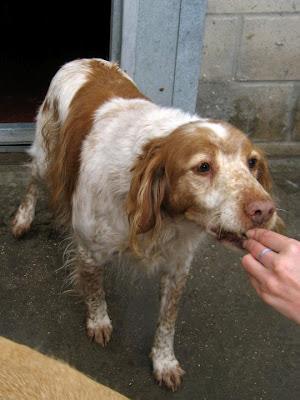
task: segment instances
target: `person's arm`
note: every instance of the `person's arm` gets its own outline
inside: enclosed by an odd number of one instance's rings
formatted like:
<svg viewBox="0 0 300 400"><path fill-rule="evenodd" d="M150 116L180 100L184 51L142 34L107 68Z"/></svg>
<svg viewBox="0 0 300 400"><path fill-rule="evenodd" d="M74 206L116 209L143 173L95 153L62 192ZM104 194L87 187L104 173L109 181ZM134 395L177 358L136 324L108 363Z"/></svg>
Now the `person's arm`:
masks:
<svg viewBox="0 0 300 400"><path fill-rule="evenodd" d="M243 257L242 264L249 276L250 281L258 294L265 302L290 319L300 324L300 242L282 235L263 229L254 229L247 232L248 239L244 241L244 248L250 253Z"/></svg>

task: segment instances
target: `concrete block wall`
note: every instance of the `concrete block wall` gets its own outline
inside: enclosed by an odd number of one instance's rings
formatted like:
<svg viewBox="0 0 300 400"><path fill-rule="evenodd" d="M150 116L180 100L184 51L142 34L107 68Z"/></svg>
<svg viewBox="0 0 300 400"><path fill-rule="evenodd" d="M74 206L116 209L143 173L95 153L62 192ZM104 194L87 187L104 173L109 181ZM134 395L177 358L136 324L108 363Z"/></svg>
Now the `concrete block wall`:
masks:
<svg viewBox="0 0 300 400"><path fill-rule="evenodd" d="M274 150L276 142L279 150L289 149L289 152L300 153L300 0L208 0L208 6L205 27L203 57L197 104L197 111L203 116L224 119L231 122L248 133L257 141L272 143Z"/></svg>

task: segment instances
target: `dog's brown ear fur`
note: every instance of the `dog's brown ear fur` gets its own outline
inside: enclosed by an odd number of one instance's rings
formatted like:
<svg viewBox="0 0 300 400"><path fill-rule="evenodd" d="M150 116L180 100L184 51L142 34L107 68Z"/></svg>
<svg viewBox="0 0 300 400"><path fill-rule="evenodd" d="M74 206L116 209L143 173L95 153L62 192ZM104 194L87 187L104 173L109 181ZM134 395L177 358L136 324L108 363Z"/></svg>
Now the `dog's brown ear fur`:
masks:
<svg viewBox="0 0 300 400"><path fill-rule="evenodd" d="M127 212L130 226L129 243L131 248L136 254L140 253L137 236L142 233L145 233L153 229L153 233L158 232L161 226L163 215L162 205L166 194L166 179L163 162L161 149L162 143L162 139L155 139L146 145L143 150L143 154L139 157L132 169L132 176L130 189L127 200Z"/></svg>
<svg viewBox="0 0 300 400"><path fill-rule="evenodd" d="M260 160L258 174L257 178L260 183L268 193L271 193L272 191L273 184L269 168L267 159L265 153L260 149L256 148L256 150L260 155L261 159ZM286 230L285 228L286 228L284 221L277 215L277 217L275 225L273 229L271 229L275 232L279 233L284 234Z"/></svg>
<svg viewBox="0 0 300 400"><path fill-rule="evenodd" d="M269 169L268 162L265 153L260 149L256 148L255 150L259 153L260 157L259 167L258 174L257 178L259 182L269 194L272 190L272 185L273 187L271 175Z"/></svg>

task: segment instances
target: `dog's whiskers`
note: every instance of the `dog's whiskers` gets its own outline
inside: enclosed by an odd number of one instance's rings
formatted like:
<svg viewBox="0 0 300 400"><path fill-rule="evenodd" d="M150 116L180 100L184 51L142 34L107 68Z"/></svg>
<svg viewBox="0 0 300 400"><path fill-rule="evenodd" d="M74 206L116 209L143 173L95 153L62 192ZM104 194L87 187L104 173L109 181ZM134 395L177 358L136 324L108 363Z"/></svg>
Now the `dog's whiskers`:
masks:
<svg viewBox="0 0 300 400"><path fill-rule="evenodd" d="M218 239L221 239L222 235L223 225L221 224L219 228L218 235Z"/></svg>
<svg viewBox="0 0 300 400"><path fill-rule="evenodd" d="M280 208L276 208L276 211L280 211L288 213L290 211Z"/></svg>
<svg viewBox="0 0 300 400"><path fill-rule="evenodd" d="M215 223L216 221L217 223L220 217L220 213L218 212L216 212L211 218L207 224L207 229L208 231L212 229L215 225L219 225Z"/></svg>

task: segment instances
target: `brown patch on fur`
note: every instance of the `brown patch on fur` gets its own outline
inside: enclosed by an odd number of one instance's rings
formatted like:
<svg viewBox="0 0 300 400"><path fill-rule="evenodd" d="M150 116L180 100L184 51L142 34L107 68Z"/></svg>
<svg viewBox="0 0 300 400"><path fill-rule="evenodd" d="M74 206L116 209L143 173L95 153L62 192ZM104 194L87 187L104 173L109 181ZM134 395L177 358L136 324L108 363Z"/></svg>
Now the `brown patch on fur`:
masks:
<svg viewBox="0 0 300 400"><path fill-rule="evenodd" d="M254 146L251 142L240 130L228 123L220 121L213 121L216 123L221 123L230 133L228 138L222 147L222 151L229 153L234 151L234 149L243 144L243 151L246 163L250 156L253 151L258 155L258 164L254 170L256 178L266 191L270 194L272 187L272 180L269 169L266 155L261 149L256 146Z"/></svg>
<svg viewBox="0 0 300 400"><path fill-rule="evenodd" d="M235 154L242 149L246 162L254 150L258 155L258 164L254 175L268 193L271 189L272 184L266 158L263 153L252 145L250 141L241 131L229 124L219 121L208 121L223 125L230 133L225 140L213 134L212 130L207 127L201 127L201 123L197 121L181 126L166 137L154 139L146 144L132 169L132 176L131 185L127 200L127 210L130 226L129 245L136 254L140 254L138 235L152 230L153 239L161 227L163 218L167 216L174 217L187 212L190 216L194 213L204 215L206 211L194 205L194 195L189 180L184 177L189 170L194 169L195 165L191 165L191 161L194 155L202 154L205 161L211 163L211 171L209 177L212 183L215 175L221 167L215 164L216 153L220 151L226 154ZM241 205L252 199L266 200L266 195L257 191L241 196Z"/></svg>
<svg viewBox="0 0 300 400"><path fill-rule="evenodd" d="M45 147L46 157L47 162L51 165L53 154L52 154L54 150L58 140L58 136L60 132L60 124L58 106L58 101L55 97L51 103L47 98L42 105L42 111L44 115L44 124L41 128L41 132L43 139L43 143Z"/></svg>
<svg viewBox="0 0 300 400"><path fill-rule="evenodd" d="M154 227L154 230L159 230L161 225L162 217L162 204L164 199L167 186L166 177L163 168L163 160L161 150L164 143L164 139L155 139L144 146L143 153L138 159L132 170L133 174L131 182L131 186L127 201L127 211L129 218L131 229L129 242L131 246L135 251L135 253L139 253L136 236L140 233L145 233Z"/></svg>
<svg viewBox="0 0 300 400"><path fill-rule="evenodd" d="M259 156L257 170L257 179L259 182L268 193L272 195L272 193L273 183L268 164L266 155L265 154L261 149L255 146L254 148L255 152L257 152ZM285 234L286 228L286 226L283 220L277 214L276 222L274 228L272 229L273 231L281 234Z"/></svg>
<svg viewBox="0 0 300 400"><path fill-rule="evenodd" d="M272 181L268 165L267 159L263 151L257 147L253 145L249 139L245 137L245 140L242 147L242 156L244 159L245 163L248 163L249 159L253 157L257 159L257 163L253 168L249 169L250 172L257 180L265 190L267 194L259 189L255 187L244 189L240 192L239 198L240 206L239 205L240 213L240 219L245 227L249 227L245 230L253 228L253 224L249 217L245 211L247 205L255 201L257 202L262 201L260 202L271 201ZM227 127L231 127L231 125L227 123ZM234 126L232 129L238 131Z"/></svg>
<svg viewBox="0 0 300 400"><path fill-rule="evenodd" d="M60 130L55 147L52 152L48 173L48 179L51 190L52 198L52 205L55 211L67 222L70 217L72 196L77 182L79 172L81 148L83 140L90 131L93 123L93 116L95 112L102 104L115 97L119 97L128 99L141 98L145 98L132 82L124 76L118 66L114 64L109 66L92 59L89 63L90 69L87 82L78 90L71 102L68 116L64 124Z"/></svg>
<svg viewBox="0 0 300 400"><path fill-rule="evenodd" d="M268 193L271 193L273 184L272 185L272 180L268 165L268 164L266 156L262 150L256 147L255 146L255 150L259 155L258 166L257 175L257 179L263 187Z"/></svg>
<svg viewBox="0 0 300 400"><path fill-rule="evenodd" d="M166 215L175 216L183 213L190 204L191 200L187 191L183 196L178 195L176 189L179 179L190 168L186 165L193 155L200 152L209 154L213 154L216 150L216 146L211 142L208 135L205 135L207 128L202 128L194 129L194 132L187 132L192 124L188 124L180 127L166 137L154 139L147 143L143 148L143 152L138 158L132 169L132 176L131 185L127 200L127 209L130 225L129 245L136 254L140 254L137 236L141 233L145 233L153 229L153 235L158 232L161 226L163 217Z"/></svg>
<svg viewBox="0 0 300 400"><path fill-rule="evenodd" d="M246 163L253 156L257 159L257 163L251 171L252 173L267 192L271 194L272 188L272 180L271 175L269 170L267 158L265 154L259 147L255 146L247 139L247 141L243 147L243 154Z"/></svg>
<svg viewBox="0 0 300 400"><path fill-rule="evenodd" d="M244 149L253 149L253 146L251 142L244 133L234 126L227 122L220 120L216 120L212 119L206 122L219 125L224 128L228 131L228 135L225 139L221 137L214 133L213 129L205 128L210 135L212 142L218 145L221 150L224 154L233 154L239 150L242 145ZM197 121L191 124L199 125L199 122ZM201 127L201 125L198 126Z"/></svg>

